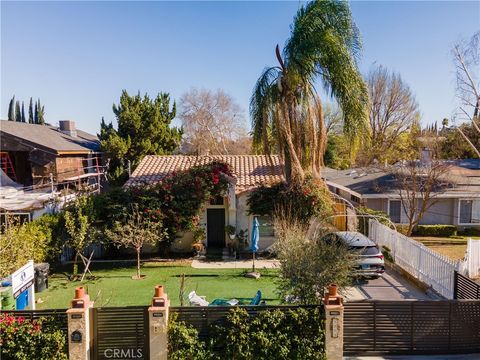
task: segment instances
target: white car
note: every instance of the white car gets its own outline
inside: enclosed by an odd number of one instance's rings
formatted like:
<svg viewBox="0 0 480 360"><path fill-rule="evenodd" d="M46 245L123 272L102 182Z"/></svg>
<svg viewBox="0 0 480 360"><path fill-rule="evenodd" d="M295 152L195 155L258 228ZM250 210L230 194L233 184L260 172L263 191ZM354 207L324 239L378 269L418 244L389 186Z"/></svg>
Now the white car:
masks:
<svg viewBox="0 0 480 360"><path fill-rule="evenodd" d="M354 232L343 231L333 233L341 240L358 256L356 272L359 275L367 277L378 277L382 276L385 270L384 256L383 255L376 244L366 236L358 232Z"/></svg>

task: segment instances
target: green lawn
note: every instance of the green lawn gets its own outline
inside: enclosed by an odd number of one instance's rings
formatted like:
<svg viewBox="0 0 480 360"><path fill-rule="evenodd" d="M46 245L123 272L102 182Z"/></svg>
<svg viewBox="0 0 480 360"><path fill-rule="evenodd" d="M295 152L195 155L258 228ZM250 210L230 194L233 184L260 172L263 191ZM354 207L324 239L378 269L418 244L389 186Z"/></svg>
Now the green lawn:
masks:
<svg viewBox="0 0 480 360"><path fill-rule="evenodd" d="M82 285L87 288L91 299L95 301L95 307L110 306L149 305L154 291L154 285L163 284L173 306L180 305L179 294L181 274L186 273L186 294L195 289L197 294L206 296L207 301L222 297L234 298L243 297L253 297L257 290L261 290L264 298L268 304L278 304L279 300L274 282L277 273L275 269L261 269L262 276L257 280L244 277L245 269L193 269L188 262L155 263L151 262L142 264L142 273L147 277L142 280L132 280L131 276L135 274L136 268L133 263L95 263L91 265L91 270L97 279L87 280L82 283L78 281L69 281L67 277L72 265L58 270L49 276L49 288L43 292L36 294L37 309L67 308L74 294L75 287Z"/></svg>

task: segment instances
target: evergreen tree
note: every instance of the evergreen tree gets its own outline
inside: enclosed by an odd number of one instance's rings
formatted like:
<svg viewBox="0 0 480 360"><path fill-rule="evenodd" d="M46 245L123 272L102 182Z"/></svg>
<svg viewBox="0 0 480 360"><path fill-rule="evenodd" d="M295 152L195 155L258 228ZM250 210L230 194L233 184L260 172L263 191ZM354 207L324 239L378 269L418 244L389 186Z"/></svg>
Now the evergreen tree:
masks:
<svg viewBox="0 0 480 360"><path fill-rule="evenodd" d="M34 119L33 106L33 102L32 97L30 97L29 108L29 113L28 122L32 124L33 122L34 124Z"/></svg>
<svg viewBox="0 0 480 360"><path fill-rule="evenodd" d="M21 121L25 123L26 121L25 114L24 103L22 100L21 113Z"/></svg>
<svg viewBox="0 0 480 360"><path fill-rule="evenodd" d="M170 97L168 93L159 93L156 98L152 99L146 94L142 97L139 92L136 96L131 96L123 89L119 105L112 105L118 122L118 130L114 130L112 123L106 124L102 118L100 137L102 151L108 154L111 159L110 163L109 176L112 183L120 184L126 179L125 162L129 160L133 168L140 162L145 155L163 155L170 154L179 146L183 132L182 129L170 126L176 114L176 103L170 109Z"/></svg>
<svg viewBox="0 0 480 360"><path fill-rule="evenodd" d="M15 121L20 122L21 122L21 112L20 103L21 102L17 101L15 103Z"/></svg>
<svg viewBox="0 0 480 360"><path fill-rule="evenodd" d="M15 121L15 111L14 107L15 101L15 97L14 95L10 101L8 111L8 120L11 121Z"/></svg>
<svg viewBox="0 0 480 360"><path fill-rule="evenodd" d="M45 125L45 121L44 114L45 116L44 106L41 105L40 100L39 98L38 100L38 124Z"/></svg>
<svg viewBox="0 0 480 360"><path fill-rule="evenodd" d="M39 103L35 102L34 118L34 124L38 124L39 123L38 120L38 104Z"/></svg>

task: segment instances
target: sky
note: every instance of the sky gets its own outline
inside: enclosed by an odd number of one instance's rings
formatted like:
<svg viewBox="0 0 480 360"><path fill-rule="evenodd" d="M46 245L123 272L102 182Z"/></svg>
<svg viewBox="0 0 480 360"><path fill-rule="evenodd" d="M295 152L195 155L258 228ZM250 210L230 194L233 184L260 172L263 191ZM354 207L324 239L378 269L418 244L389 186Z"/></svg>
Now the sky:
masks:
<svg viewBox="0 0 480 360"><path fill-rule="evenodd" d="M275 44L283 45L288 37L292 20L301 3L297 1L265 2L158 2L115 2L111 1L83 2L58 1L54 2L13 2L1 1L1 96L0 113L2 120L7 118L8 104L13 94L27 106L30 97L40 98L45 107L47 122L54 124L63 119L75 120L78 128L94 133L98 132L101 118L116 122L111 105L118 102L122 88L135 95L138 91L154 96L160 92L167 92L176 100L191 87L211 89L221 88L233 96L247 114L250 95L256 80L264 67L275 64ZM352 1L351 6L354 19L362 35L364 47L359 66L364 75L375 64L380 64L399 73L416 95L425 125L453 115L456 107L454 73L450 50L454 42L469 37L480 28L480 2L440 1L411 2L375 1Z"/></svg>

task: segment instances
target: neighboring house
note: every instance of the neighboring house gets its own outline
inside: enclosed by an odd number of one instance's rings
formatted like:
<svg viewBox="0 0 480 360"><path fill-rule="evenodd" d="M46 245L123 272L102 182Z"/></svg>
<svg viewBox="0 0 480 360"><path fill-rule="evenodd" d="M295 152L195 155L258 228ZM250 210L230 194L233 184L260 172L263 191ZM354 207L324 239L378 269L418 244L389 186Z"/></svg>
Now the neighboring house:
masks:
<svg viewBox="0 0 480 360"><path fill-rule="evenodd" d="M75 122L66 120L59 122L61 126L31 124L4 120L0 120L0 213L4 215L13 213L21 214L29 219L37 217L53 206L52 201L54 195L60 195L59 190L66 189L62 194L61 202L67 201L72 196L67 196L68 189L73 190L88 185L93 190L98 190L103 170L100 162L99 151L100 144L97 137L75 128Z"/></svg>
<svg viewBox="0 0 480 360"><path fill-rule="evenodd" d="M213 199L206 205L204 214L202 214L201 225L205 227L207 247L224 248L226 236L225 229L226 224L235 226L237 233L241 230L248 230L250 240L253 215L248 214L247 200L249 193L259 186L277 183L284 180L283 173L283 167L278 156L271 156L272 166L268 156L258 155L223 155L201 156L186 156L182 155L160 156L149 155L145 157L135 170L125 185L126 187L159 182L164 177L174 172L185 170L197 165L202 165L214 161L219 161L227 163L233 171L233 177L230 182L228 193L223 199ZM259 249L265 249L271 245L275 239L273 231L272 219L259 216L260 232ZM191 251L192 235L187 233L173 243L173 250L180 251Z"/></svg>
<svg viewBox="0 0 480 360"><path fill-rule="evenodd" d="M58 183L66 181L76 180L88 177L93 173L99 172L96 166L102 165L97 163L100 145L97 136L76 129L73 121L65 120L59 122L59 127L18 122L4 120L0 120L0 136L1 166L3 171L13 180L25 186L36 185L50 183L50 173L54 177L53 181Z"/></svg>
<svg viewBox="0 0 480 360"><path fill-rule="evenodd" d="M433 204L422 217L420 224L443 224L454 225L461 229L475 227L480 228L480 159L467 159L469 160L446 161L449 166L448 175L452 180L452 186L433 194ZM363 168L344 170L337 170L326 168L322 173L331 191L349 201L356 206L362 205L375 210L383 211L388 214L393 222L399 224L408 223L402 206L399 191L394 176L390 173L378 168Z"/></svg>

